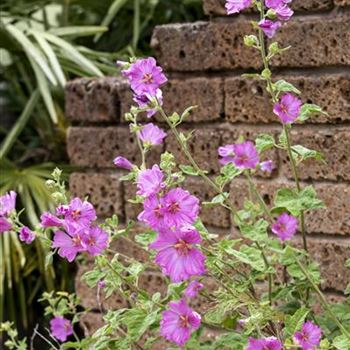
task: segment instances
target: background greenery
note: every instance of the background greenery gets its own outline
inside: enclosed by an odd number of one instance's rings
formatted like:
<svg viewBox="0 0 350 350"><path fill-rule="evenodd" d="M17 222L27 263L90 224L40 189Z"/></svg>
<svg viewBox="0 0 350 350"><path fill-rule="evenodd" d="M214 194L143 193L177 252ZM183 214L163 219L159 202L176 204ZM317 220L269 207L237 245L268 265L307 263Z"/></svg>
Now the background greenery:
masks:
<svg viewBox="0 0 350 350"><path fill-rule="evenodd" d="M201 0L45 0L3 0L1 4L0 41L0 96L1 114L0 133L2 141L0 151L0 194L12 189L19 193L17 210L24 206L23 221L32 226L37 225L40 212L53 208L45 183L55 165L59 165L67 179L69 171L65 150L65 134L68 124L64 117L64 86L66 81L78 76L98 76L119 74L113 63L117 59L125 59L131 55L141 56L150 54L149 41L155 25L174 22L196 21L202 18ZM74 268L60 260L45 270L45 249L38 241L34 246L24 247L19 242L16 235L0 235L0 320L14 320L21 330L30 331L40 315L34 302L42 291L55 289L72 290Z"/></svg>

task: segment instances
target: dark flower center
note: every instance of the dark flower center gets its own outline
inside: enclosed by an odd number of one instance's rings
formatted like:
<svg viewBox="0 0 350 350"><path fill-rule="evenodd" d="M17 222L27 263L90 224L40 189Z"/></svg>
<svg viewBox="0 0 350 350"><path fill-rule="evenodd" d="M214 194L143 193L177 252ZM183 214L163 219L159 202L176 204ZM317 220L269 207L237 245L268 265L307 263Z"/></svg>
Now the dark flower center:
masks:
<svg viewBox="0 0 350 350"><path fill-rule="evenodd" d="M77 235L73 237L72 240L73 244L76 246L82 245L81 244L81 237L78 235Z"/></svg>
<svg viewBox="0 0 350 350"><path fill-rule="evenodd" d="M71 212L73 213L71 214L73 219L75 219L79 218L80 214L81 216L81 210L79 209L77 209Z"/></svg>
<svg viewBox="0 0 350 350"><path fill-rule="evenodd" d="M178 252L181 255L188 255L189 251L192 249L192 245L188 243L181 239L174 245L175 250L176 248Z"/></svg>
<svg viewBox="0 0 350 350"><path fill-rule="evenodd" d="M189 327L189 324L188 317L184 315L181 315L179 321L179 323L180 327L187 328Z"/></svg>
<svg viewBox="0 0 350 350"><path fill-rule="evenodd" d="M161 212L161 205L158 205L157 207L153 209L153 211L154 215L158 218L161 218L163 216Z"/></svg>
<svg viewBox="0 0 350 350"><path fill-rule="evenodd" d="M179 211L180 207L178 202L175 202L171 203L168 207L168 211L173 214L177 213Z"/></svg>
<svg viewBox="0 0 350 350"><path fill-rule="evenodd" d="M89 237L88 242L89 246L91 246L95 245L96 241L93 237Z"/></svg>
<svg viewBox="0 0 350 350"><path fill-rule="evenodd" d="M144 73L142 81L144 83L153 83L154 79L153 81L153 77L152 73Z"/></svg>
<svg viewBox="0 0 350 350"><path fill-rule="evenodd" d="M280 106L281 110L285 113L288 113L288 107L286 105L282 104Z"/></svg>

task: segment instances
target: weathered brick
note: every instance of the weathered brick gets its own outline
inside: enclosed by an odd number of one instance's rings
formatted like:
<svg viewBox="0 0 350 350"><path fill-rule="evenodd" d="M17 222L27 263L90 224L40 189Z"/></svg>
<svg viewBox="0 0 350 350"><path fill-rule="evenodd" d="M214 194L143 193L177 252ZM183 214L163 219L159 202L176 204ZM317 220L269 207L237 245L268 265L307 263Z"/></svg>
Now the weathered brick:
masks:
<svg viewBox="0 0 350 350"><path fill-rule="evenodd" d="M162 87L164 105L163 105L165 112L169 115L176 111L180 114L190 106L198 106L198 108L194 109L190 115L185 121L190 122L213 121L221 118L223 113L224 96L223 89L223 81L221 78L199 77L178 79L169 77L169 82ZM136 104L132 99L132 94L130 89L120 89L121 109L122 116L129 111L131 106ZM164 123L163 119L158 113L154 118L158 121ZM141 120L146 121L147 117Z"/></svg>
<svg viewBox="0 0 350 350"><path fill-rule="evenodd" d="M350 120L350 75L346 74L326 74L324 75L284 76L276 77L276 80L283 79L295 85L302 93L302 98L304 102L318 104L330 115L314 115L307 121L313 123L338 123ZM242 122L254 123L259 122L267 123L279 121L272 111L272 103L263 82L251 79L247 79L240 77L233 77L225 79L225 116L231 123Z"/></svg>
<svg viewBox="0 0 350 350"><path fill-rule="evenodd" d="M197 128L194 134L188 142L188 148L199 166L210 173L218 173L220 167L217 150L221 143L221 138L222 130L214 128ZM166 150L172 152L174 155L178 164L189 164L186 158L178 145L177 141L173 135L169 135L166 140ZM188 134L190 130L181 130Z"/></svg>
<svg viewBox="0 0 350 350"><path fill-rule="evenodd" d="M299 171L299 177L304 180L310 179L317 180L325 179L326 180L350 180L350 130L347 128L331 128L318 130L308 129L294 129L291 134L293 144L300 144L304 146L321 152L325 156L326 164L313 159L309 159L304 162L298 167ZM289 160L286 152L281 151L280 155L282 167L282 174L290 178L292 177Z"/></svg>
<svg viewBox="0 0 350 350"><path fill-rule="evenodd" d="M104 324L103 316L101 313L97 312L89 312L82 314L82 315L79 323L83 330L86 337L92 335L97 329L101 328Z"/></svg>
<svg viewBox="0 0 350 350"><path fill-rule="evenodd" d="M294 0L290 5L293 10L298 11L311 11L328 10L333 8L333 0ZM203 6L205 14L210 15L217 15L226 16L227 14L224 6L225 4L225 0L204 0ZM338 3L340 1L334 0ZM347 1L349 0L344 0Z"/></svg>
<svg viewBox="0 0 350 350"><path fill-rule="evenodd" d="M114 168L113 160L116 156L121 155L126 157L132 162L139 164L141 159L140 152L138 148L136 140L127 127L72 127L68 129L67 144L67 148L69 157L72 164L90 168L97 167ZM156 146L150 151L148 159L152 165L159 159L159 155L162 150L162 146Z"/></svg>
<svg viewBox="0 0 350 350"><path fill-rule="evenodd" d="M338 6L350 6L350 0L334 0L335 5Z"/></svg>
<svg viewBox="0 0 350 350"><path fill-rule="evenodd" d="M98 216L106 217L115 214L117 214L119 218L124 216L124 208L122 186L120 180L120 175L113 173L74 173L70 175L69 187L72 194L81 198L88 197L90 202L94 205Z"/></svg>
<svg viewBox="0 0 350 350"><path fill-rule="evenodd" d="M188 24L173 24L155 27L151 44L156 52L159 62L166 70L183 71L215 70L245 68L257 68L261 66L260 60L256 51L251 48L244 47L243 39L243 35L251 33L251 25L249 21L238 20L230 23L221 23L199 22Z"/></svg>
<svg viewBox="0 0 350 350"><path fill-rule="evenodd" d="M350 204L349 199L350 189L347 184L336 184L332 185L319 183L315 185L318 196L324 201L326 208L313 211L306 214L305 224L307 233L311 234L316 233L334 235L350 235ZM296 186L292 182L280 181L256 181L257 187L263 197L268 205L272 205L274 196L279 188L284 187L292 187ZM242 207L244 198L248 195L248 188L247 184L244 180L238 179L231 184L231 197L236 207ZM301 185L306 187L306 184Z"/></svg>
<svg viewBox="0 0 350 350"><path fill-rule="evenodd" d="M95 78L85 79L87 78L76 79L68 83L65 90L66 92L66 115L70 120L78 122L87 122L91 123L100 122L118 122L120 119L120 92L124 91L128 85L125 80L119 77L104 77L102 78Z"/></svg>
<svg viewBox="0 0 350 350"><path fill-rule="evenodd" d="M286 54L275 56L271 62L274 67L309 67L339 65L344 66L350 64L350 33L349 29L350 15L345 13L337 16L335 16L295 19L285 24L273 39L273 41L283 42L283 46L289 46L293 47Z"/></svg>

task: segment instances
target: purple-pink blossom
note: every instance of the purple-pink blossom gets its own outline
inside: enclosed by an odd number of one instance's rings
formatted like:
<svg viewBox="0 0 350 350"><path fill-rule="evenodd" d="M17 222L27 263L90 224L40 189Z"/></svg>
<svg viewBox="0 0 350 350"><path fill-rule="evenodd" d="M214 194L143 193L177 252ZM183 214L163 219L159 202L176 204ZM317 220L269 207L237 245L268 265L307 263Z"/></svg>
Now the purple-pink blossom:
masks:
<svg viewBox="0 0 350 350"><path fill-rule="evenodd" d="M273 111L280 119L283 124L291 123L295 121L298 117L300 114L301 107L302 103L300 99L290 93L286 93L280 98L279 102L274 105Z"/></svg>
<svg viewBox="0 0 350 350"><path fill-rule="evenodd" d="M35 239L35 234L27 227L25 226L21 228L19 234L19 239L27 244L31 244Z"/></svg>
<svg viewBox="0 0 350 350"><path fill-rule="evenodd" d="M84 250L86 250L88 254L92 256L96 256L102 253L102 251L106 249L108 247L109 237L107 233L99 227L97 226L91 226L93 227L85 228L84 227L83 232L82 236Z"/></svg>
<svg viewBox="0 0 350 350"><path fill-rule="evenodd" d="M154 95L153 95L149 93L143 93L138 95L136 94L134 95L133 100L137 103L139 107L143 109L148 108L147 111L147 117L150 118L155 114L156 114L157 110L156 108L152 108L152 104L151 106L152 100L156 99L158 104L161 105L163 104L163 100L162 91L159 89L157 89Z"/></svg>
<svg viewBox="0 0 350 350"><path fill-rule="evenodd" d="M281 6L283 6L283 5L291 2L293 0L265 0L265 5L269 8L276 9Z"/></svg>
<svg viewBox="0 0 350 350"><path fill-rule="evenodd" d="M159 193L165 186L163 182L164 176L163 172L160 169L158 165L153 165L152 169L147 169L139 172L137 179L137 190L138 188L137 194L147 197L151 195Z"/></svg>
<svg viewBox="0 0 350 350"><path fill-rule="evenodd" d="M228 145L224 147L220 149L219 150L219 154L224 155L221 161L222 165L232 161L237 168L246 169L255 169L259 163L259 155L255 146L253 142L249 141L244 142L239 144L232 145ZM223 152L223 148L225 148L225 151L227 151L227 155Z"/></svg>
<svg viewBox="0 0 350 350"><path fill-rule="evenodd" d="M83 225L88 225L97 218L96 213L94 208L92 204L86 201L82 202L80 198L76 197L76 198L72 199L68 206L64 210L65 221L71 223Z"/></svg>
<svg viewBox="0 0 350 350"><path fill-rule="evenodd" d="M40 221L41 226L45 228L52 227L59 227L63 225L63 220L48 212L44 212L41 216L40 218L41 222Z"/></svg>
<svg viewBox="0 0 350 350"><path fill-rule="evenodd" d="M265 172L271 173L275 167L274 162L271 160L266 160L268 161L264 161L260 163L260 169Z"/></svg>
<svg viewBox="0 0 350 350"><path fill-rule="evenodd" d="M0 233L2 233L8 231L12 228L12 224L4 217L0 216Z"/></svg>
<svg viewBox="0 0 350 350"><path fill-rule="evenodd" d="M114 162L114 165L120 168L128 170L132 170L133 166L133 165L129 160L124 157L120 156L119 156L115 158L113 162Z"/></svg>
<svg viewBox="0 0 350 350"><path fill-rule="evenodd" d="M276 337L272 337L257 339L250 337L249 336L248 344L245 350L282 350L282 343Z"/></svg>
<svg viewBox="0 0 350 350"><path fill-rule="evenodd" d="M300 332L299 331L294 334L294 340L301 346L303 350L315 350L318 346L320 342L322 336L322 332L321 328L310 321L308 321L304 323Z"/></svg>
<svg viewBox="0 0 350 350"><path fill-rule="evenodd" d="M277 16L279 20L283 21L287 21L291 18L294 13L294 11L285 4L278 6L275 10Z"/></svg>
<svg viewBox="0 0 350 350"><path fill-rule="evenodd" d="M277 21L273 21L268 19L262 19L258 24L259 28L262 29L265 34L268 38L272 38L276 33L276 32L281 26L281 22Z"/></svg>
<svg viewBox="0 0 350 350"><path fill-rule="evenodd" d="M150 145L158 145L162 143L164 138L168 135L162 130L162 129L152 123L148 123L148 124L143 125L141 130L137 132L137 135L141 141L145 144Z"/></svg>
<svg viewBox="0 0 350 350"><path fill-rule="evenodd" d="M65 342L69 336L73 334L73 327L71 321L61 316L55 316L50 322L50 329L52 336L62 342Z"/></svg>
<svg viewBox="0 0 350 350"><path fill-rule="evenodd" d="M144 202L144 210L139 214L138 219L144 222L154 229L165 227L180 227L186 224L193 224L197 218L199 211L199 201L197 198L181 188L174 188L160 198L155 195L148 196Z"/></svg>
<svg viewBox="0 0 350 350"><path fill-rule="evenodd" d="M238 13L246 8L247 8L252 4L252 0L226 0L225 7L228 15Z"/></svg>
<svg viewBox="0 0 350 350"><path fill-rule="evenodd" d="M17 193L13 191L11 191L4 194L4 195L0 197L0 216L4 216L6 217L14 210L15 210L16 201Z"/></svg>
<svg viewBox="0 0 350 350"><path fill-rule="evenodd" d="M150 249L156 249L158 252L154 261L161 267L164 274L170 277L171 281L174 283L180 282L188 279L192 276L198 276L205 273L205 257L201 251L195 246L201 243L201 238L198 232L192 227L183 227L180 229L176 229L173 231L168 229L161 230L156 240L150 244Z"/></svg>
<svg viewBox="0 0 350 350"><path fill-rule="evenodd" d="M203 289L204 285L196 280L193 281L192 280L186 288L184 294L187 298L195 298L198 294L201 289Z"/></svg>
<svg viewBox="0 0 350 350"><path fill-rule="evenodd" d="M158 66L156 60L152 57L144 59L140 59L131 64L128 68L122 71L122 74L128 78L130 83L131 89L138 95L145 93L156 94L157 89L162 85L167 82L167 79L163 72L162 68Z"/></svg>
<svg viewBox="0 0 350 350"><path fill-rule="evenodd" d="M177 301L169 302L169 309L162 312L162 319L160 323L160 332L163 337L168 340L175 343L179 346L183 346L187 342L191 336L191 334L199 328L201 323L201 319L200 315L188 306L185 301L181 299L182 300Z"/></svg>
<svg viewBox="0 0 350 350"><path fill-rule="evenodd" d="M234 161L234 155L235 157L234 150L235 146L234 144L230 144L228 145L222 146L218 148L218 153L222 158L220 159L220 163L224 165L228 164L229 163L233 163Z"/></svg>
<svg viewBox="0 0 350 350"><path fill-rule="evenodd" d="M295 234L297 230L298 226L298 219L295 217L286 213L282 213L277 219L271 226L271 231L279 237L281 241L290 240Z"/></svg>

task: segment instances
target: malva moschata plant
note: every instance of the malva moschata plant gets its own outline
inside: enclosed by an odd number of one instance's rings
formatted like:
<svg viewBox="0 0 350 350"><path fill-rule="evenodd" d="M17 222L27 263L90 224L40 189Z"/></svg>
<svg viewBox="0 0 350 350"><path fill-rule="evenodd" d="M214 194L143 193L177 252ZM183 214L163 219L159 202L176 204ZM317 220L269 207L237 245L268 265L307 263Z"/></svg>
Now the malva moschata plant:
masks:
<svg viewBox="0 0 350 350"><path fill-rule="evenodd" d="M140 151L141 164L134 164L122 155L117 155L113 163L127 173L122 179L136 184L136 195L131 201L143 206L138 216L138 230L131 221L126 227L120 227L116 215L99 224L94 207L87 199L70 198L60 178L60 172L57 168L48 184L56 204L56 212L42 214L40 225L33 230L20 224L20 214L15 211L16 193L10 192L0 198L0 212L1 234L16 232L23 243L31 244L35 238L42 240L52 251L47 257L48 263L55 253L70 262L88 257L94 267L83 276L88 285L96 288L104 325L92 334L79 339L75 332L80 318L84 311L78 311L79 298L63 293L44 293L42 301L47 303L46 314L50 319L47 331L34 331L54 349L151 349L163 338L168 341L163 348L202 349L283 350L350 349L350 312L349 297L342 303L330 304L320 288L321 278L318 265L309 255L305 226L305 213L325 207L312 186L303 187L298 178L298 164L311 157L322 162L322 155L301 145L292 145L290 134L293 124L305 121L314 113L324 113L318 105L303 103L300 91L286 81L273 79L269 63L274 56L283 54L288 50L275 41L265 48L265 37L271 38L293 14L288 0L226 0L227 14L237 13L250 6L255 6L260 15L260 20L252 25L257 34L244 36L244 43L260 52L264 67L262 72L244 76L263 81L270 96L273 111L282 128L278 141L272 135L261 134L254 140L241 139L234 143L221 146L218 150L218 160L222 166L218 177L211 177L195 161L188 146L192 133L187 134L178 128L195 107L190 107L182 113L167 114L162 107L164 97L161 90L168 79L154 58L132 59L128 62L117 62L122 68L122 73L129 81L136 105L124 116L130 123L130 131L136 138ZM274 195L273 203L268 205L252 178L257 171L271 172L274 167L273 161L264 157L265 152L273 148L287 152L296 187L279 188ZM218 235L208 231L199 217L203 206L222 206L229 211L237 229L237 235ZM149 152L157 145L162 143L169 133L173 135L187 160L187 164L178 164L173 154L166 152L161 155L159 164L149 164ZM200 176L217 195L209 202L202 202L183 187L186 176ZM145 271L161 271L167 289L166 293L150 293L140 287L139 279ZM226 189L238 176L245 177L249 186L249 195L240 209L236 207ZM113 251L114 241L125 240L139 249L146 258L140 262L124 251ZM26 349L26 340L18 340L17 333L8 322L1 326L8 335L7 345L9 349ZM128 306L116 310L103 308L100 296L102 292L107 299L121 294ZM168 127L167 131L147 120L158 114ZM195 310L198 297L204 299L205 310ZM299 248L294 245L299 231L303 246ZM214 330L217 336L209 338L205 336L207 330ZM344 293L350 295L350 285Z"/></svg>

